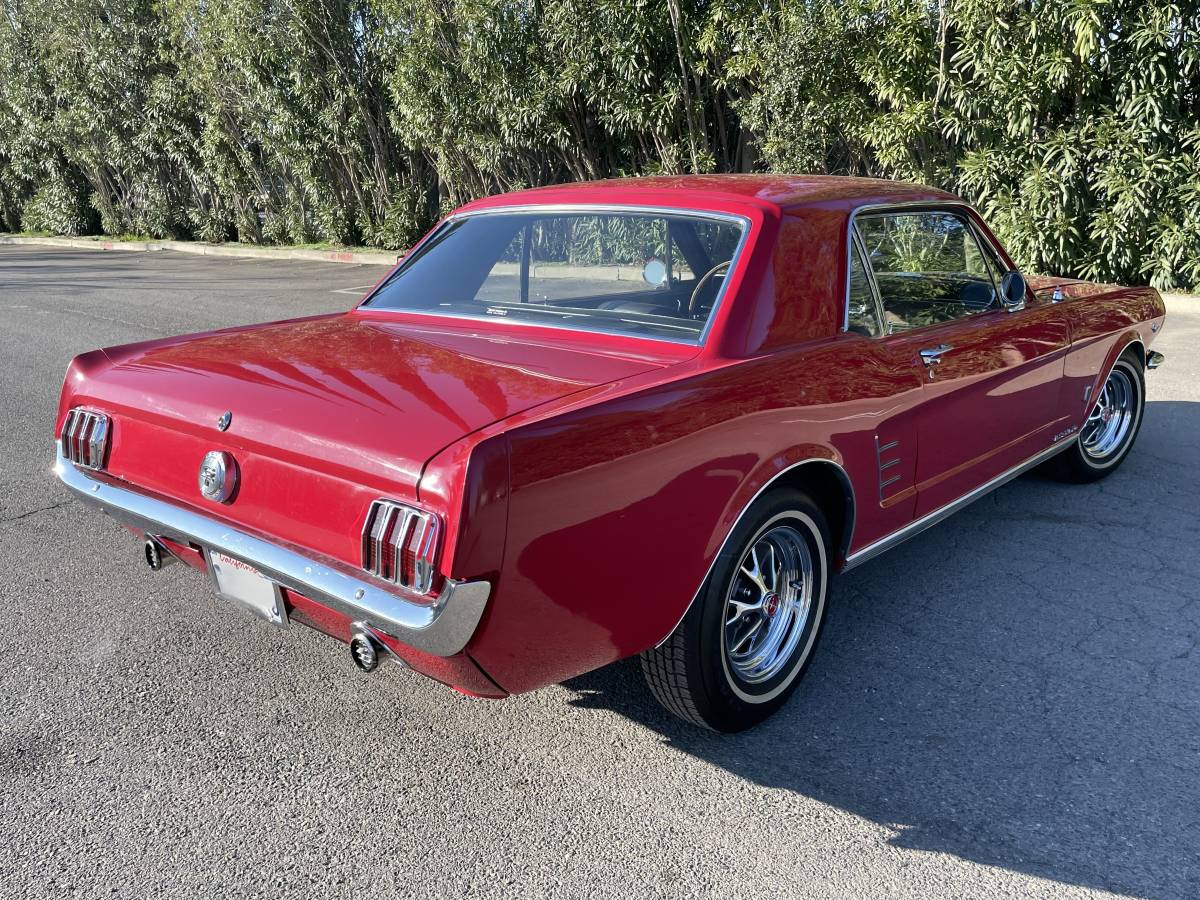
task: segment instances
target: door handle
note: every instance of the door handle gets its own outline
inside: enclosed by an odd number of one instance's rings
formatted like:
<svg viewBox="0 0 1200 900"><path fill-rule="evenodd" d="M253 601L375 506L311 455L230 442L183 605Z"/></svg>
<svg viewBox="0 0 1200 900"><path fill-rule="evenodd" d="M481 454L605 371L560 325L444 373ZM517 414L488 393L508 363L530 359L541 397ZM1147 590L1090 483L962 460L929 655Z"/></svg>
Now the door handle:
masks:
<svg viewBox="0 0 1200 900"><path fill-rule="evenodd" d="M926 367L931 367L940 363L940 357L946 352L954 348L950 345L944 343L935 347L920 349L919 354L923 362Z"/></svg>

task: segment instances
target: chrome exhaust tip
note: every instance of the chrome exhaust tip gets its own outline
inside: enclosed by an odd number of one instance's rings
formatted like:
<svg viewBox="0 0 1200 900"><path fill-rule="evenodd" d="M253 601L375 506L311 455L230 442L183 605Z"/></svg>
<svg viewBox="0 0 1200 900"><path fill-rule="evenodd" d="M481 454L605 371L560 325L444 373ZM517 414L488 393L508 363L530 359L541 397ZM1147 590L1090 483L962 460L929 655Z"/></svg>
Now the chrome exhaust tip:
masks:
<svg viewBox="0 0 1200 900"><path fill-rule="evenodd" d="M377 668L380 660L380 651L374 639L368 635L360 632L353 637L349 644L352 660L357 667L364 672L372 672Z"/></svg>
<svg viewBox="0 0 1200 900"><path fill-rule="evenodd" d="M158 540L148 536L144 544L144 558L149 568L153 571L160 571L175 561L175 557Z"/></svg>
<svg viewBox="0 0 1200 900"><path fill-rule="evenodd" d="M380 631L362 620L351 623L351 637L349 644L352 659L355 665L364 672L372 672L387 658L403 669L408 669L408 664L386 644Z"/></svg>

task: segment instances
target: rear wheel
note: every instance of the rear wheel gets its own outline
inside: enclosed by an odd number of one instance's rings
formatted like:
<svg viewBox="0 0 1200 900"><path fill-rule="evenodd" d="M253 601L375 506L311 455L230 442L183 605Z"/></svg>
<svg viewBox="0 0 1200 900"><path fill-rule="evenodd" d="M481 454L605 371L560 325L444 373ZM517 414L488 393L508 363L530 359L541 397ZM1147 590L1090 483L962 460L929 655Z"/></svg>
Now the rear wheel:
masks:
<svg viewBox="0 0 1200 900"><path fill-rule="evenodd" d="M671 712L704 727L727 732L743 730L765 719L781 706L796 687L813 654L825 617L829 570L829 536L824 514L806 494L781 488L764 495L742 519L727 542L694 604L666 642L642 655L642 670L655 697Z"/></svg>
<svg viewBox="0 0 1200 900"><path fill-rule="evenodd" d="M1135 353L1127 352L1116 363L1102 386L1094 406L1071 447L1055 458L1058 474L1067 480L1087 484L1105 477L1117 468L1128 454L1139 431L1144 408L1145 396L1143 367Z"/></svg>

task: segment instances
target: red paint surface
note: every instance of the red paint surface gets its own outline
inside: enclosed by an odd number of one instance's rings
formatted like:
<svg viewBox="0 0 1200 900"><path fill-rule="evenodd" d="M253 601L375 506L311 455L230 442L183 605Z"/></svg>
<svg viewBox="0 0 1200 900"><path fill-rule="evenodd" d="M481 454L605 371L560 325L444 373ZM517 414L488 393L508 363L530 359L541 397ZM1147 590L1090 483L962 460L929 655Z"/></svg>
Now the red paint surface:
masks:
<svg viewBox="0 0 1200 900"><path fill-rule="evenodd" d="M1032 278L1026 311L996 312L875 340L842 331L848 218L857 205L951 199L938 191L871 180L764 176L659 177L546 188L480 200L467 209L520 204L627 204L734 213L751 221L750 235L703 347L494 321L481 323L370 309L115 348L78 357L67 374L57 424L72 405L89 405L114 415L111 474L256 533L357 564L361 525L371 500L384 495L427 506L446 520L442 575L491 580L494 595L466 653L443 661L397 646L415 668L469 693L493 695L537 688L641 651L667 636L687 607L736 518L763 484L792 464L812 460L797 476L848 474L854 491L854 528L839 536L853 553L1049 446L1055 430L1083 423L1083 387L1096 384L1131 340L1148 344L1165 311L1155 291ZM211 449L228 449L238 460L243 485L231 503L219 506L201 500L195 486L200 459ZM288 596L295 618L345 641L347 621L310 600ZM918 349L944 342L953 345L931 381L918 357ZM878 463L894 460L899 480L881 490ZM214 422L228 408L234 425L222 434ZM1049 299L1055 282L1065 289L1062 303Z"/></svg>

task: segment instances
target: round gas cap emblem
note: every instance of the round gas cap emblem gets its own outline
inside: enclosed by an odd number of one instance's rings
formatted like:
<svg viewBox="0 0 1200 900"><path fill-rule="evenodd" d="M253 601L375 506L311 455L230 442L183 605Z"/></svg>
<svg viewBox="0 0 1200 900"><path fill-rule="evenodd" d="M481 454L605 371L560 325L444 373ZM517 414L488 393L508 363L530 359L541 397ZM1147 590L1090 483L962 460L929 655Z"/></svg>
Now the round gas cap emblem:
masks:
<svg viewBox="0 0 1200 900"><path fill-rule="evenodd" d="M217 426L219 430L223 432L227 430L231 424L232 416L231 411L226 411L217 419Z"/></svg>
<svg viewBox="0 0 1200 900"><path fill-rule="evenodd" d="M198 480L199 490L204 497L215 502L225 502L232 496L237 485L237 472L236 463L231 454L225 451L210 451L204 458L199 469Z"/></svg>

